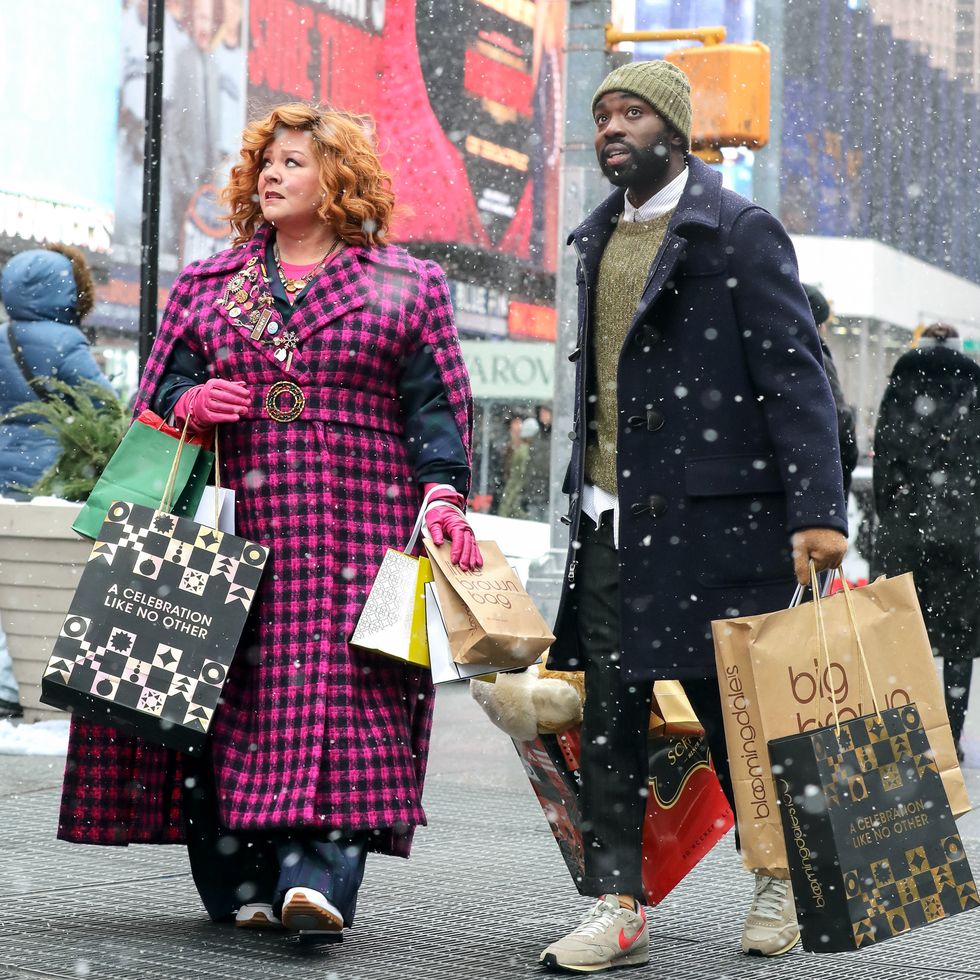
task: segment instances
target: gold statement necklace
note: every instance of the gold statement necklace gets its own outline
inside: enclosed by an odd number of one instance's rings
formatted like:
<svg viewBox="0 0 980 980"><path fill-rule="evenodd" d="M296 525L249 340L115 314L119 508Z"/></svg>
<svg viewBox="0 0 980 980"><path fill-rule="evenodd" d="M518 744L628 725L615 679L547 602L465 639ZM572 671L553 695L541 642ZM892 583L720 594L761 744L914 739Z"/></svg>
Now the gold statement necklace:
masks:
<svg viewBox="0 0 980 980"><path fill-rule="evenodd" d="M342 246L343 240L338 237L318 263L307 273L303 276L298 278L291 278L286 275L283 268L278 243L274 243L273 254L277 270L286 292L293 296L299 293L314 277L323 267L326 263Z"/></svg>

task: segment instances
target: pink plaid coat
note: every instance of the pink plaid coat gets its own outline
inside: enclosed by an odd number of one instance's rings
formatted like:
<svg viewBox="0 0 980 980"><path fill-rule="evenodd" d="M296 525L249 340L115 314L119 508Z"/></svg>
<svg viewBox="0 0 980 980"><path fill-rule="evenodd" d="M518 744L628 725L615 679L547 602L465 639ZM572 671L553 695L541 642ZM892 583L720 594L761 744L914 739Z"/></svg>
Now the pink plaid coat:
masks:
<svg viewBox="0 0 980 980"><path fill-rule="evenodd" d="M271 547L264 578L212 725L214 762L223 820L231 829L311 831L324 837L330 829L375 830L372 849L407 857L415 826L426 823L421 801L433 705L432 679L424 672L347 644L386 548L404 548L421 501L402 435L398 396L398 361L421 344L430 344L466 450L470 450L473 405L444 276L436 263L418 261L399 248L348 248L321 274L288 324L300 342L288 372L267 339L255 339L240 292L229 281L244 269L259 273L246 287L254 308L274 311L263 266L268 230L264 226L245 244L189 266L174 285L140 388L137 413L150 401L178 339L207 360L216 376L247 382L254 402L246 420L220 428L222 482L235 490L237 533ZM177 843L183 840L180 755L95 724L73 719L59 830L61 839L98 844ZM284 379L300 385L308 401L302 415L290 424L272 420L264 407L269 386Z"/></svg>

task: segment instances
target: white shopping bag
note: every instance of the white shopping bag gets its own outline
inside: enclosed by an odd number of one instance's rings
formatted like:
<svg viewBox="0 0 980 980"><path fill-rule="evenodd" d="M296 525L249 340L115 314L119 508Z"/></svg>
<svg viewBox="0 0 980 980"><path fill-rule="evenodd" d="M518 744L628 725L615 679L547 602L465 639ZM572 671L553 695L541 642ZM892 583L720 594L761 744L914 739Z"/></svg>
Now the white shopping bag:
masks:
<svg viewBox="0 0 980 980"><path fill-rule="evenodd" d="M509 662L499 668L488 664L459 664L453 660L449 643L448 634L439 605L438 593L432 581L425 585L425 605L426 627L429 650L429 664L434 685L523 668L515 667Z"/></svg>
<svg viewBox="0 0 980 980"><path fill-rule="evenodd" d="M217 530L227 533L234 534L235 530L234 507L235 503L235 494L234 490L221 486L219 496L218 523ZM214 528L214 519L215 510L214 495L215 487L209 484L205 489L193 518L195 522Z"/></svg>

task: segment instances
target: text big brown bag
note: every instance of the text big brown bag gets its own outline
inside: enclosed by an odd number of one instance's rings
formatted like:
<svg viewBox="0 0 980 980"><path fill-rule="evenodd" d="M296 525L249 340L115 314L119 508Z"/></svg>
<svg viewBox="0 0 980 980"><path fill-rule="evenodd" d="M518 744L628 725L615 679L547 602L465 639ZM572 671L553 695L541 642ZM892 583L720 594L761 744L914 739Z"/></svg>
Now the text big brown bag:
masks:
<svg viewBox="0 0 980 980"><path fill-rule="evenodd" d="M843 719L858 717L872 710L868 682L864 679L843 595L838 593L822 602L832 665L821 668L812 610L802 606L761 615L714 621L712 627L743 862L748 869L784 878L790 874L766 745L768 741L829 725L831 684ZM893 578L883 578L851 592L872 679L887 709L915 702L935 756L954 816L971 809L956 755L938 675L911 573Z"/></svg>
<svg viewBox="0 0 980 980"><path fill-rule="evenodd" d="M466 572L451 563L449 542L437 547L430 539L423 542L431 561L433 577L453 659L458 664L485 665L490 669L509 669L530 666L551 646L555 638L497 544L492 541L478 541L483 558L483 568Z"/></svg>

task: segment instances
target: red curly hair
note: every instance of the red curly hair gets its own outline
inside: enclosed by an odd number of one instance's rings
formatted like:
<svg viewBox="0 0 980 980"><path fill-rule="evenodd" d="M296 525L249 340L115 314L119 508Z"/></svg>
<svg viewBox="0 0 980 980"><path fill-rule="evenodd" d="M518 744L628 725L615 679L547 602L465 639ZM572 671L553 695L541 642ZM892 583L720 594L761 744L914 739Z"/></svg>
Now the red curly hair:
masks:
<svg viewBox="0 0 980 980"><path fill-rule="evenodd" d="M338 110L322 110L311 104L295 102L276 106L264 117L248 124L243 132L240 163L232 168L228 185L221 191L221 199L228 207L235 245L247 241L263 220L257 190L264 152L283 128L308 131L319 154L320 184L324 197L317 214L349 245L385 245L394 205L390 176L383 169L373 142L373 119Z"/></svg>

